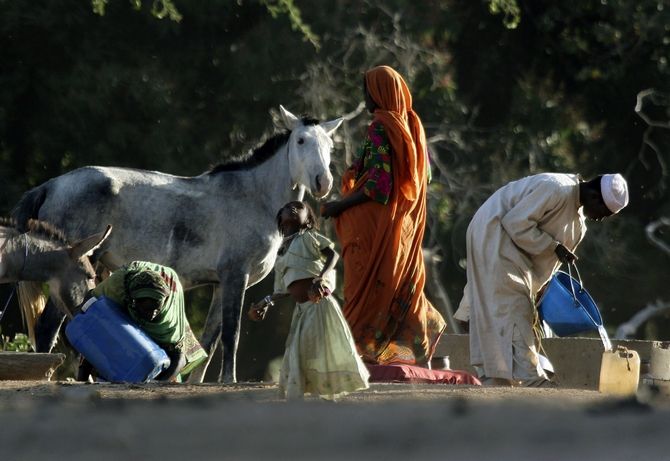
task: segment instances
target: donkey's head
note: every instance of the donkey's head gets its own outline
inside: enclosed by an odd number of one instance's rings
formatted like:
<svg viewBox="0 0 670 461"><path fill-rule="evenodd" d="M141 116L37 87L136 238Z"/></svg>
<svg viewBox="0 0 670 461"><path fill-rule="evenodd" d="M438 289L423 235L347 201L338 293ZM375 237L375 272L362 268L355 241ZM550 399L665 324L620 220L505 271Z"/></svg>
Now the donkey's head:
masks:
<svg viewBox="0 0 670 461"><path fill-rule="evenodd" d="M105 231L90 236L65 247L60 250L60 260L57 266L53 267L49 277L50 294L58 299L64 309L68 312L83 302L86 293L95 286L95 271L88 257L110 236L112 226L108 225Z"/></svg>
<svg viewBox="0 0 670 461"><path fill-rule="evenodd" d="M94 287L95 273L88 256L104 242L111 232L111 225L105 231L81 240L73 244L69 244L62 233L46 223L31 220L28 224L28 231L23 234L16 233L4 252L5 274L4 281L19 281L19 303L31 342L35 347L35 324L45 307L46 299L41 287L44 282L49 283L49 294L59 308L69 316L73 314L72 310L83 301L88 290Z"/></svg>
<svg viewBox="0 0 670 461"><path fill-rule="evenodd" d="M325 197L331 190L333 183L333 177L330 171L331 150L333 146L332 135L342 122L342 118L331 121L320 123L306 119L300 119L280 105L281 114L284 125L291 133L288 143L289 166L292 181L296 185L306 187L314 197L319 198Z"/></svg>

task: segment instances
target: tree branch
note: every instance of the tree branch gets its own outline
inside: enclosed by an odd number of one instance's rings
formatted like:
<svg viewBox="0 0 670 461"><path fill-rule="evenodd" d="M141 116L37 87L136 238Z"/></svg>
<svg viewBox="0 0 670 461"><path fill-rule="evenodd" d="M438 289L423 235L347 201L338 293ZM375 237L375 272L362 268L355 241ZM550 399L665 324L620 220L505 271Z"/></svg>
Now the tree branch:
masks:
<svg viewBox="0 0 670 461"><path fill-rule="evenodd" d="M658 315L670 309L670 302L665 302L657 299L656 303L649 304L644 308L636 313L630 320L621 324L617 329L615 335L615 339L631 339L641 325L653 317Z"/></svg>
<svg viewBox="0 0 670 461"><path fill-rule="evenodd" d="M670 218L666 217L663 217L659 219L648 224L645 229L646 234L651 243L655 245L667 254L670 255L670 246L656 235L656 231L662 226L666 226L670 227Z"/></svg>
<svg viewBox="0 0 670 461"><path fill-rule="evenodd" d="M630 320L621 324L617 329L615 335L615 339L627 339L632 337L641 325L650 319L670 309L670 302L666 302L659 299L655 303L649 304L644 308L636 313ZM670 256L670 246L656 235L656 231L663 226L670 226L670 218L663 217L648 224L645 229L648 239L656 246Z"/></svg>

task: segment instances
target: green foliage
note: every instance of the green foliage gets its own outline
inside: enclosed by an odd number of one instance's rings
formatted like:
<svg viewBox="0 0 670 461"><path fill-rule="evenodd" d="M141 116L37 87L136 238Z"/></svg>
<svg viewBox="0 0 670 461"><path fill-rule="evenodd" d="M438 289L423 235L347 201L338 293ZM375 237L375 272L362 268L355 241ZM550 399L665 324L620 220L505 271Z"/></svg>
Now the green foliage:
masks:
<svg viewBox="0 0 670 461"><path fill-rule="evenodd" d="M320 47L319 38L312 30L309 25L302 20L300 9L296 6L294 0L260 0L261 4L265 5L268 11L274 19L283 15L287 16L292 29L301 33L304 40L309 42L317 49ZM153 16L159 19L169 18L171 21L179 22L184 18L172 0L153 0L150 11ZM97 15L104 16L109 0L91 0L92 10ZM142 0L129 0L131 5L134 9L139 11L142 7Z"/></svg>
<svg viewBox="0 0 670 461"><path fill-rule="evenodd" d="M32 348L27 335L22 333L16 333L12 341L9 337L0 335L0 350L4 351L23 352L30 352Z"/></svg>
<svg viewBox="0 0 670 461"><path fill-rule="evenodd" d="M283 14L287 15L291 25L292 29L298 31L303 35L303 39L310 42L317 50L320 46L318 36L313 32L309 25L302 20L300 9L295 4L293 0L260 0L267 8L274 19Z"/></svg>
<svg viewBox="0 0 670 461"><path fill-rule="evenodd" d="M172 0L153 0L151 8L151 14L158 19L170 18L169 19L176 22L181 22L182 17ZM109 0L91 0L93 12L101 16L105 16L105 11ZM142 0L129 0L132 7L136 10L140 10L142 6Z"/></svg>
<svg viewBox="0 0 670 461"><path fill-rule="evenodd" d="M93 164L155 169L185 176L199 174L216 162L245 152L273 130L271 114L281 103L293 111L324 119L346 114L346 121L336 134L332 168L337 177L357 148L369 118L362 103L361 75L369 66L391 64L406 77L414 98L414 107L426 127L433 164L426 246L439 247L443 256L442 275L455 305L461 296L464 281L465 233L471 216L492 191L508 181L543 171L579 172L585 176L614 171L626 173L631 189L631 205L618 217L591 225L579 253L584 278L611 326L631 316L634 311L657 298L670 299L663 277L668 257L647 243L644 228L650 221L670 214L668 187L670 47L670 9L660 0L606 0L581 2L497 0L474 2L465 0L385 1L332 0L327 4L297 0L178 2L149 3L133 0L129 9L126 2L61 0L24 7L20 2L0 2L0 48L3 57L0 81L0 214L6 214L26 189L77 167ZM290 315L285 313L271 321L250 325L243 321L241 361L280 354ZM206 291L189 294L189 307L196 329L200 329L208 308ZM176 5L184 21L155 21L150 4L170 17L166 4ZM248 301L264 296L272 287L260 284L248 291ZM275 348L271 354L257 337L269 338ZM647 95L635 111L639 94Z"/></svg>
<svg viewBox="0 0 670 461"><path fill-rule="evenodd" d="M489 11L493 14L504 14L503 23L509 29L515 29L519 24L521 20L521 14L519 6L516 0L489 0Z"/></svg>
<svg viewBox="0 0 670 461"><path fill-rule="evenodd" d="M167 17L172 20L177 22L181 21L182 17L174 4L171 0L154 0L152 4L151 11L152 15L160 19ZM135 2L139 4L139 0L134 0Z"/></svg>

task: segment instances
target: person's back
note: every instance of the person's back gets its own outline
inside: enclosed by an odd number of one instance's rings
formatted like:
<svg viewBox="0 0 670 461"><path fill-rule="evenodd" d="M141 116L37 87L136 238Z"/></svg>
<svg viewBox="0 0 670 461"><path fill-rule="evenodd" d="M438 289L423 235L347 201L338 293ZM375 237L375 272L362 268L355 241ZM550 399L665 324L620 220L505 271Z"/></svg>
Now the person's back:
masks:
<svg viewBox="0 0 670 461"><path fill-rule="evenodd" d="M541 173L522 178L508 183L497 190L484 202L477 211L477 214L484 213L489 216L495 215L501 217L514 208L520 200L541 188L543 193L552 191L556 194L555 198L557 202L565 198L574 194L574 188L579 182L579 176L574 174L552 173Z"/></svg>
<svg viewBox="0 0 670 461"><path fill-rule="evenodd" d="M532 279L533 290L538 290L547 280L559 265L552 250L558 240L573 252L587 231L584 216L580 211L579 198L579 176L574 174L543 173L523 178L509 183L500 188L485 201L475 214L468 228L468 239L472 239L472 244L490 248L490 254L495 254L507 259L523 271L527 271ZM492 238L501 231L500 238Z"/></svg>

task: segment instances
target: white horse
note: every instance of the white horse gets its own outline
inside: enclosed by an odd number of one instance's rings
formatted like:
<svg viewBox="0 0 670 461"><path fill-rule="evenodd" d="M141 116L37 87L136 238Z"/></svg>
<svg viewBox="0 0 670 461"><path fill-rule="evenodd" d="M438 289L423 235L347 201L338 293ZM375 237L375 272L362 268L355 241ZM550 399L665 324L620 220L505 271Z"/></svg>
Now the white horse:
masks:
<svg viewBox="0 0 670 461"><path fill-rule="evenodd" d="M31 220L27 224L27 232L21 233L17 228L16 223L2 218L0 222L0 283L10 283L19 282L19 302L31 342L35 349L35 324L43 309L46 301L41 288L43 283L49 283L49 296L67 317L71 317L75 308L82 303L88 290L94 287L95 272L87 256L100 246L110 234L111 226L105 231L85 238L73 244L68 243L62 233L49 224Z"/></svg>
<svg viewBox="0 0 670 461"><path fill-rule="evenodd" d="M14 211L14 216L20 224L31 218L48 221L63 229L68 237L77 238L93 233L102 223L114 225L115 232L93 256L112 270L123 263L134 260L147 260L170 266L176 270L185 288L206 284L216 284L201 342L211 357L220 336L223 346L222 378L226 382L236 382L236 354L245 289L263 279L272 269L281 238L277 230L275 216L280 207L290 200L302 200L306 189L317 198L325 197L331 190L333 178L329 168L333 143L330 137L340 124L342 119L321 123L308 119L300 119L280 106L286 131L269 139L245 159L220 165L196 177L180 177L158 172L122 168L84 167L52 179L24 194ZM208 363L192 374L192 381L202 381Z"/></svg>

